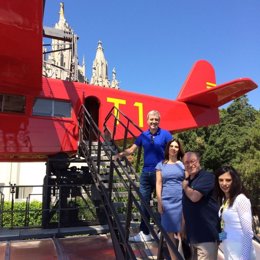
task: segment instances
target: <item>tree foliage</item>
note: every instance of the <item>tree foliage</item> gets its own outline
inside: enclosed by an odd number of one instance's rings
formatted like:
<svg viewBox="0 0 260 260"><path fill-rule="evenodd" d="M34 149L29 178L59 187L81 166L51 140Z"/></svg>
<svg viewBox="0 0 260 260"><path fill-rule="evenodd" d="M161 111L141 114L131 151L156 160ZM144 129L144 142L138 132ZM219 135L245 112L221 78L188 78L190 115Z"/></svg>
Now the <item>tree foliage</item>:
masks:
<svg viewBox="0 0 260 260"><path fill-rule="evenodd" d="M245 96L235 100L226 108L220 109L220 123L216 125L205 127L176 134L176 136L182 140L185 150L199 151L202 156L202 164L204 168L213 171L222 165L232 165L240 172L243 183L249 192L251 200L253 205L259 205L260 189L259 191L260 183L260 112L252 107L248 102L248 98Z"/></svg>

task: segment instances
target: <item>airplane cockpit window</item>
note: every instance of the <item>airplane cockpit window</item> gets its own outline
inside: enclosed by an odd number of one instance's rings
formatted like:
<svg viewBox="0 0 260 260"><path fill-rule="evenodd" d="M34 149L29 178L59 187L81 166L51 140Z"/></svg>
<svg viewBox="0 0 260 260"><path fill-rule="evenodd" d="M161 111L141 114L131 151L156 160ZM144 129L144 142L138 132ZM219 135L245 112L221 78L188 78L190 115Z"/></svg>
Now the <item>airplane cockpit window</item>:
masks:
<svg viewBox="0 0 260 260"><path fill-rule="evenodd" d="M66 117L70 118L71 116L71 103L66 101L60 101L51 99L47 99L37 98L33 107L33 115L43 116L60 117Z"/></svg>
<svg viewBox="0 0 260 260"><path fill-rule="evenodd" d="M63 117L71 117L71 104L70 102L58 101L54 101L54 116Z"/></svg>
<svg viewBox="0 0 260 260"><path fill-rule="evenodd" d="M14 95L6 94L0 94L0 112L8 112L21 113L25 113L25 96Z"/></svg>
<svg viewBox="0 0 260 260"><path fill-rule="evenodd" d="M33 107L33 115L48 116L52 116L52 100L44 99L36 99L35 103Z"/></svg>

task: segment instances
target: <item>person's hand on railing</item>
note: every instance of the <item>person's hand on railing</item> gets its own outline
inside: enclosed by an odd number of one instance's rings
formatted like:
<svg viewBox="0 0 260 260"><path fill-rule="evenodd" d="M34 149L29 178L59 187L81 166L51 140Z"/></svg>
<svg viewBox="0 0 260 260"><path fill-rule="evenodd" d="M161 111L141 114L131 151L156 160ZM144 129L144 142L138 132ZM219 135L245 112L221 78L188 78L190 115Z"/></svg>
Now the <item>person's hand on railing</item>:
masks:
<svg viewBox="0 0 260 260"><path fill-rule="evenodd" d="M136 144L134 144L129 148L128 148L117 154L112 157L115 160L123 158L121 157L126 157L133 154L137 149L138 148Z"/></svg>
<svg viewBox="0 0 260 260"><path fill-rule="evenodd" d="M112 156L112 158L115 162L117 159L121 159L124 155L125 156L124 152L121 152Z"/></svg>

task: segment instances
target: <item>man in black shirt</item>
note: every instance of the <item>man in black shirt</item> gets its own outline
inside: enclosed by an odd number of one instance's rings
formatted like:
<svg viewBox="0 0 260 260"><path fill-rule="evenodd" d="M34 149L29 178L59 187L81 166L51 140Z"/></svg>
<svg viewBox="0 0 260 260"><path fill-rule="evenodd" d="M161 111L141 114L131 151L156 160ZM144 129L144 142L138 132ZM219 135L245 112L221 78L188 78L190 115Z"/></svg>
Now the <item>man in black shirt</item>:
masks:
<svg viewBox="0 0 260 260"><path fill-rule="evenodd" d="M183 158L183 161L188 177L186 177L182 184L183 188L183 212L185 223L187 236L191 245L192 253L192 259L199 259L217 260L218 242L218 228L219 224L218 215L218 205L216 200L214 199L213 194L215 183L215 177L213 174L201 169L200 162L200 157L198 153L192 152L186 152Z"/></svg>

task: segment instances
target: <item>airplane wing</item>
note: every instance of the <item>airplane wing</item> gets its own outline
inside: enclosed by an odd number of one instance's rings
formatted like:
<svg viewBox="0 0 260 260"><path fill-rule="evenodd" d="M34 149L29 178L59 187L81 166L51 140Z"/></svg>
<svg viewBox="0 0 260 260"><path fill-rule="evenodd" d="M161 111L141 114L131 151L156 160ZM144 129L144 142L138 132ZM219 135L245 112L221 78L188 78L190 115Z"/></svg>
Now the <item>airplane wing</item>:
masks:
<svg viewBox="0 0 260 260"><path fill-rule="evenodd" d="M230 101L231 101L258 87L252 80L247 78L243 78L231 81L217 86L215 79L215 74L214 69L211 64L203 60L201 60L196 63L192 69L177 98L177 101L186 102L184 103L195 105L214 108L215 107L219 107Z"/></svg>
<svg viewBox="0 0 260 260"><path fill-rule="evenodd" d="M1 37L0 46L0 71L1 85L8 87L6 88L17 90L18 88L41 90L42 70L42 24L43 2L38 0L30 0L30 7L28 7L28 1L20 0L0 0L0 39Z"/></svg>

